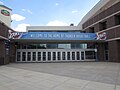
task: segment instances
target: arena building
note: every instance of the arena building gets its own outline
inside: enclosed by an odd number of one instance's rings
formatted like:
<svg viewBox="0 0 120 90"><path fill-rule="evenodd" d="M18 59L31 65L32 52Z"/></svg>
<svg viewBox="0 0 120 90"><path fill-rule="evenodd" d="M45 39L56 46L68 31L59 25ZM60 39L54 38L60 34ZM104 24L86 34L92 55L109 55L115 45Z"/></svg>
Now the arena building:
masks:
<svg viewBox="0 0 120 90"><path fill-rule="evenodd" d="M84 17L78 25L79 26L75 26L72 24L69 26L28 26L27 28L27 32L16 32L11 29L9 25L10 24L5 24L4 20L1 19L0 30L0 44L1 42L0 49L2 51L0 55L0 63L2 64L6 64L10 62L52 62L81 61L109 61L120 62L120 55L119 57L120 49L119 51L120 43L120 30L119 32L120 24L120 0L100 0ZM12 10L10 9L5 7L5 6L1 6L8 10ZM4 11L2 8L1 12ZM1 33L3 33L4 31L5 35Z"/></svg>

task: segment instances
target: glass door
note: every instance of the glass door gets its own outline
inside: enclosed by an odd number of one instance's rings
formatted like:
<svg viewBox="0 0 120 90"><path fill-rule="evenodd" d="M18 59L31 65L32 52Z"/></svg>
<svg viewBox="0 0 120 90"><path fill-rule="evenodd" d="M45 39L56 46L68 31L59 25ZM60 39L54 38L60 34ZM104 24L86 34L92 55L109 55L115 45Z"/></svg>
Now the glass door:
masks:
<svg viewBox="0 0 120 90"><path fill-rule="evenodd" d="M17 61L21 61L21 52L17 52Z"/></svg>
<svg viewBox="0 0 120 90"><path fill-rule="evenodd" d="M83 51L81 51L81 60L84 60L85 58L85 52Z"/></svg>
<svg viewBox="0 0 120 90"><path fill-rule="evenodd" d="M76 56L77 60L80 60L80 52L78 52L80 51L76 52Z"/></svg>
<svg viewBox="0 0 120 90"><path fill-rule="evenodd" d="M51 61L51 52L48 52L48 61Z"/></svg>
<svg viewBox="0 0 120 90"><path fill-rule="evenodd" d="M41 61L41 52L38 52L38 58L37 56L38 59L36 60Z"/></svg>
<svg viewBox="0 0 120 90"><path fill-rule="evenodd" d="M31 61L31 52L27 52L27 61Z"/></svg>
<svg viewBox="0 0 120 90"><path fill-rule="evenodd" d="M26 61L26 52L22 52L22 61Z"/></svg>

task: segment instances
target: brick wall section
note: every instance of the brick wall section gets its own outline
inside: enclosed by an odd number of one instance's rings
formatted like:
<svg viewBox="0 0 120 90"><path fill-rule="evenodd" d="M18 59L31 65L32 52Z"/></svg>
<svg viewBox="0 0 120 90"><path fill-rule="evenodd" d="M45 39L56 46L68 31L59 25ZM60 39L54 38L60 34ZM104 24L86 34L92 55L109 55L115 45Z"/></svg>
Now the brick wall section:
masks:
<svg viewBox="0 0 120 90"><path fill-rule="evenodd" d="M107 9L103 11L97 15L93 17L87 21L83 24L83 28L86 32L90 32L90 27L94 27L94 31L97 32L106 32L107 36L108 48L110 49L108 50L109 56L109 61L120 62L120 54L119 56L120 50L120 24L118 25L115 24L115 17L114 15L112 16L109 15L115 14L115 13L119 11L120 12L120 2L117 3ZM98 44L98 55L99 61L105 60L105 58L104 54L101 54L104 53L105 49L104 51L104 44ZM103 21L107 21L106 23L107 25L106 29L102 30L100 30L100 22L105 22ZM116 13L118 14L116 15L120 15L120 13ZM105 17L109 17L107 16L111 16L108 18Z"/></svg>
<svg viewBox="0 0 120 90"><path fill-rule="evenodd" d="M7 64L10 63L10 61L15 61L15 53L14 52L15 52L14 42L12 45L10 45L9 53L7 52L7 49L5 45L6 40L5 39L0 38L0 65ZM5 38L8 38L8 30L10 30L10 28L6 26L5 24L0 22L0 36L5 37ZM11 53L12 53L12 54ZM14 55L13 54L14 54Z"/></svg>
<svg viewBox="0 0 120 90"><path fill-rule="evenodd" d="M110 15L119 11L120 11L120 2L118 2L118 3L112 6L99 14L87 21L83 24L83 29L98 21Z"/></svg>

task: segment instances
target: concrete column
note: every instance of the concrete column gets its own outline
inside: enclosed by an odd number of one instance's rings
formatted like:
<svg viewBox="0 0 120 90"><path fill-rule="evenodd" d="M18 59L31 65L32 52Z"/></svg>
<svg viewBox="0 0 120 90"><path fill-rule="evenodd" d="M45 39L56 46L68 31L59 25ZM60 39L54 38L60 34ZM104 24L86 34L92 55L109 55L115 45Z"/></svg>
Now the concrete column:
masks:
<svg viewBox="0 0 120 90"><path fill-rule="evenodd" d="M16 56L16 46L13 41L12 43L11 41L10 46L10 62L15 62Z"/></svg>
<svg viewBox="0 0 120 90"><path fill-rule="evenodd" d="M4 52L5 54L4 45L4 40L0 40L0 65L3 65L4 63Z"/></svg>
<svg viewBox="0 0 120 90"><path fill-rule="evenodd" d="M109 53L109 61L116 62L120 62L119 53L120 52L119 49L120 51L119 47L120 49L119 42L120 41L110 41L109 43L108 41Z"/></svg>
<svg viewBox="0 0 120 90"><path fill-rule="evenodd" d="M97 53L98 61L105 61L105 47L103 43L99 43L97 49L98 50Z"/></svg>
<svg viewBox="0 0 120 90"><path fill-rule="evenodd" d="M9 53L7 56L6 52L7 54L6 50L5 45L5 40L0 40L0 64L2 65L10 63L9 62Z"/></svg>

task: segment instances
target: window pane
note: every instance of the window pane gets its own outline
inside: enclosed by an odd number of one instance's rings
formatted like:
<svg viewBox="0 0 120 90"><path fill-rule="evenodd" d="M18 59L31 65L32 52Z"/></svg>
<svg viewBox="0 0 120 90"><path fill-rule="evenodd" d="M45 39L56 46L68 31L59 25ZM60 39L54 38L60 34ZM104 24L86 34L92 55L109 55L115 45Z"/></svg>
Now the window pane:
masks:
<svg viewBox="0 0 120 90"><path fill-rule="evenodd" d="M58 44L58 48L61 49L71 49L71 44Z"/></svg>
<svg viewBox="0 0 120 90"><path fill-rule="evenodd" d="M31 61L31 52L28 52L27 55L27 61Z"/></svg>
<svg viewBox="0 0 120 90"><path fill-rule="evenodd" d="M50 49L57 49L57 44L47 44L47 48Z"/></svg>

